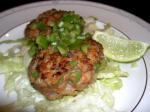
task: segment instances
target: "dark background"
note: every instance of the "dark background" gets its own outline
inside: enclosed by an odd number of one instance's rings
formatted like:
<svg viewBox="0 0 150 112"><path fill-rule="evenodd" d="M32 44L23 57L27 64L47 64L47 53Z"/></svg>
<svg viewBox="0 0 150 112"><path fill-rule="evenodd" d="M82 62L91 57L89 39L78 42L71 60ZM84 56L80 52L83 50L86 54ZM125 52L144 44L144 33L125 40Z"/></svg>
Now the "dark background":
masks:
<svg viewBox="0 0 150 112"><path fill-rule="evenodd" d="M101 3L109 5L115 7L122 9L135 15L150 23L150 6L148 2L148 0L89 0L87 1L92 1ZM3 0L2 2L1 0L0 12L1 12L8 9L21 5L34 2L39 1L47 1L45 0Z"/></svg>

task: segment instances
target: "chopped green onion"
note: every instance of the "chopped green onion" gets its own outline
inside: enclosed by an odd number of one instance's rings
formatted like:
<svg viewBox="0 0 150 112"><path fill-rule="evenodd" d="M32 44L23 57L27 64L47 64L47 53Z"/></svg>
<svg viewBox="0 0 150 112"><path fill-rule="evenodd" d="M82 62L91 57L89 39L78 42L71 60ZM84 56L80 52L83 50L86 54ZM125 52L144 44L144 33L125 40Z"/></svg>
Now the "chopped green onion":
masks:
<svg viewBox="0 0 150 112"><path fill-rule="evenodd" d="M35 55L38 51L37 45L36 44L32 44L28 52L31 57Z"/></svg>
<svg viewBox="0 0 150 112"><path fill-rule="evenodd" d="M55 25L55 22L51 21L50 22L49 20L48 25L52 27Z"/></svg>
<svg viewBox="0 0 150 112"><path fill-rule="evenodd" d="M75 43L76 41L76 39L72 37L69 39L69 40L71 44Z"/></svg>
<svg viewBox="0 0 150 112"><path fill-rule="evenodd" d="M64 28L69 29L67 30L72 30L74 28L74 24L73 24L66 22L64 24Z"/></svg>
<svg viewBox="0 0 150 112"><path fill-rule="evenodd" d="M81 71L75 71L73 74L73 76L75 76L77 82L80 81L81 77L82 76Z"/></svg>
<svg viewBox="0 0 150 112"><path fill-rule="evenodd" d="M78 24L75 25L76 34L77 36L80 35L81 31L81 26Z"/></svg>
<svg viewBox="0 0 150 112"><path fill-rule="evenodd" d="M81 51L85 53L87 53L88 49L88 48L91 46L87 44L83 44L81 47Z"/></svg>
<svg viewBox="0 0 150 112"><path fill-rule="evenodd" d="M81 46L83 41L84 40L78 39L76 39L74 43L73 43L68 47L71 49L76 49L81 48L78 46Z"/></svg>
<svg viewBox="0 0 150 112"><path fill-rule="evenodd" d="M38 46L45 49L48 48L49 43L46 37L42 36L38 36L36 39L36 42Z"/></svg>
<svg viewBox="0 0 150 112"><path fill-rule="evenodd" d="M31 74L33 78L37 79L39 77L39 73L37 71L33 71L35 72L31 72L33 73Z"/></svg>
<svg viewBox="0 0 150 112"><path fill-rule="evenodd" d="M74 15L69 14L65 14L62 19L64 22L72 23L74 19Z"/></svg>
<svg viewBox="0 0 150 112"><path fill-rule="evenodd" d="M84 34L85 38L93 37L92 36L92 34L91 34L88 32Z"/></svg>
<svg viewBox="0 0 150 112"><path fill-rule="evenodd" d="M48 48L48 46L49 44L53 46L56 49L63 55L65 56L70 49L80 49L81 44L82 46L82 42L81 40L85 39L85 34L84 36L82 32L83 32L82 27L84 26L84 22L83 18L82 18L78 15L73 12L71 12L66 14L65 14L59 22L49 22L49 26L52 26L52 30L51 34L46 37L41 35L37 36L36 41L35 41L38 47L44 49ZM48 27L42 22L37 22L32 25L33 28L37 28L41 30L43 30ZM33 55L36 53L36 52L36 46L32 47L30 51L32 56Z"/></svg>
<svg viewBox="0 0 150 112"><path fill-rule="evenodd" d="M59 29L56 23L53 27L53 32L58 32Z"/></svg>
<svg viewBox="0 0 150 112"><path fill-rule="evenodd" d="M64 31L62 32L60 32L60 37L64 37L67 38L69 34L69 30L64 28Z"/></svg>
<svg viewBox="0 0 150 112"><path fill-rule="evenodd" d="M42 22L36 22L38 23L34 23L32 26L33 29L38 28L36 29L43 30L44 30L48 27Z"/></svg>
<svg viewBox="0 0 150 112"><path fill-rule="evenodd" d="M71 31L70 33L70 37L71 37L75 38L76 36L76 31Z"/></svg>
<svg viewBox="0 0 150 112"><path fill-rule="evenodd" d="M87 37L83 35L79 35L81 36L77 36L77 39L85 39Z"/></svg>
<svg viewBox="0 0 150 112"><path fill-rule="evenodd" d="M94 63L94 67L95 73L98 73L100 69L100 63L96 63L95 65Z"/></svg>
<svg viewBox="0 0 150 112"><path fill-rule="evenodd" d="M64 24L64 22L62 21L57 25L60 27L62 27Z"/></svg>
<svg viewBox="0 0 150 112"><path fill-rule="evenodd" d="M58 85L62 84L64 80L64 76L63 76L57 81L57 85Z"/></svg>
<svg viewBox="0 0 150 112"><path fill-rule="evenodd" d="M76 61L70 61L69 64L73 67L77 66L78 62Z"/></svg>
<svg viewBox="0 0 150 112"><path fill-rule="evenodd" d="M61 44L57 46L58 49L62 56L63 54L63 56L67 55L67 53L69 50L69 48L62 44Z"/></svg>
<svg viewBox="0 0 150 112"><path fill-rule="evenodd" d="M53 33L49 35L47 39L51 42L57 42L59 40L59 36L58 33Z"/></svg>
<svg viewBox="0 0 150 112"><path fill-rule="evenodd" d="M59 30L60 32L64 32L64 28L60 28Z"/></svg>

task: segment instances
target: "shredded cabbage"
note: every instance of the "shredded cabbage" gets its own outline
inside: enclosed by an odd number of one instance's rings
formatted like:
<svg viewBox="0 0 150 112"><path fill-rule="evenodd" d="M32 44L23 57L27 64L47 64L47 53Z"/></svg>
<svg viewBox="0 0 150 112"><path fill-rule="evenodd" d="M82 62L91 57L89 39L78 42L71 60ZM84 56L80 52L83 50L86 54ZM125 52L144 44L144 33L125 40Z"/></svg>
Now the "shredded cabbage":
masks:
<svg viewBox="0 0 150 112"><path fill-rule="evenodd" d="M119 63L113 61L106 58L101 62L100 69L100 70L97 74L97 79L99 79L103 85L105 85L107 87L111 88L113 90L120 89L122 86L122 82L121 77L127 77L128 75L128 73L121 70L119 64Z"/></svg>

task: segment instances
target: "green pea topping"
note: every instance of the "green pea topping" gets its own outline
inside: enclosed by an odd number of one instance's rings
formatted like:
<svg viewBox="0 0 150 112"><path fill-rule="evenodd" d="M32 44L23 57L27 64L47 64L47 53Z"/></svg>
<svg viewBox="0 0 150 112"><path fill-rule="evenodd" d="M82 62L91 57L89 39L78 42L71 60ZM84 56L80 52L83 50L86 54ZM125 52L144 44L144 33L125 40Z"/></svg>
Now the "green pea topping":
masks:
<svg viewBox="0 0 150 112"><path fill-rule="evenodd" d="M35 72L31 72L33 73L31 74L33 78L37 79L39 77L39 73L37 71L33 71Z"/></svg>

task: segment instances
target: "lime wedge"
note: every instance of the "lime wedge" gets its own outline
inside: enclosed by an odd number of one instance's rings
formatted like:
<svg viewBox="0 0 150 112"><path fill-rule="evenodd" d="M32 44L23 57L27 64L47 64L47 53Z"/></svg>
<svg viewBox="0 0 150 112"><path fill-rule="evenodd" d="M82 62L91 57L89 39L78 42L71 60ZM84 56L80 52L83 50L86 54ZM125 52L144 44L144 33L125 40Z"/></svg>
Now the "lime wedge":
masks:
<svg viewBox="0 0 150 112"><path fill-rule="evenodd" d="M105 56L116 61L121 62L131 62L136 60L142 57L150 46L148 43L146 43L139 41L124 39L121 38L113 35L111 35L107 33L99 31L96 31L92 38L96 41L102 44L103 45L104 51L103 51Z"/></svg>

